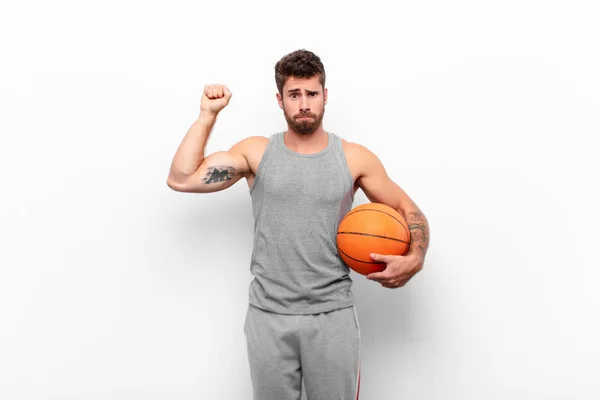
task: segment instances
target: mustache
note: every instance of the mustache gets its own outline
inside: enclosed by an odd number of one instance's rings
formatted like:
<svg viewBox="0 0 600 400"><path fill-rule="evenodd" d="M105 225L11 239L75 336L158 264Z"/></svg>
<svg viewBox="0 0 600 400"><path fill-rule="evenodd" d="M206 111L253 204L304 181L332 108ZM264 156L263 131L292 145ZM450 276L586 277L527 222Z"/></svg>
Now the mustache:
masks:
<svg viewBox="0 0 600 400"><path fill-rule="evenodd" d="M300 113L294 116L294 119L305 117L311 117L315 119L318 117L316 115L309 112L310 113Z"/></svg>

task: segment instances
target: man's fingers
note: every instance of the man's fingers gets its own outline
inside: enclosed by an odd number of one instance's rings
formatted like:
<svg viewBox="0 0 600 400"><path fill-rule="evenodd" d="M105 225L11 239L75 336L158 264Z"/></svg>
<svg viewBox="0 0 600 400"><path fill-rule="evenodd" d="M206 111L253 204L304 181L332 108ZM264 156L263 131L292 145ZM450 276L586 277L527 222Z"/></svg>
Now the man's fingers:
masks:
<svg viewBox="0 0 600 400"><path fill-rule="evenodd" d="M214 99L218 99L226 97L231 97L231 93L226 85L218 84L210 84L206 85L204 91L207 97L212 100Z"/></svg>
<svg viewBox="0 0 600 400"><path fill-rule="evenodd" d="M205 93L206 95L209 99L213 99L214 98L213 93L214 85L210 84L212 85L206 85L205 89Z"/></svg>
<svg viewBox="0 0 600 400"><path fill-rule="evenodd" d="M384 262L387 263L388 261L388 257L385 255L375 253L371 253L370 256L374 261Z"/></svg>
<svg viewBox="0 0 600 400"><path fill-rule="evenodd" d="M389 276L386 275L384 270L384 272L382 272L372 273L367 275L367 279L376 281L381 283L389 281Z"/></svg>
<svg viewBox="0 0 600 400"><path fill-rule="evenodd" d="M379 283L383 286L398 287L402 287L408 282L410 278L403 278L395 277L395 278L387 276L383 271L378 273L374 273L367 275L367 279L375 281Z"/></svg>
<svg viewBox="0 0 600 400"><path fill-rule="evenodd" d="M206 96L212 99L225 97L231 95L231 93L229 89L226 85L218 84L207 84L204 88L204 92Z"/></svg>
<svg viewBox="0 0 600 400"><path fill-rule="evenodd" d="M404 287L407 282L407 280L391 280L393 281L388 281L380 282L381 286L392 289L397 288Z"/></svg>

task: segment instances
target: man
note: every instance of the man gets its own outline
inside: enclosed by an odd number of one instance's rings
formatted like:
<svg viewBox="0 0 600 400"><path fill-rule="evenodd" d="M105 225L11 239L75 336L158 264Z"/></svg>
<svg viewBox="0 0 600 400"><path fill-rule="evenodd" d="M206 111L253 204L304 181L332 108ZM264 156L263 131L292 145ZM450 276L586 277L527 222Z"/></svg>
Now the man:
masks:
<svg viewBox="0 0 600 400"><path fill-rule="evenodd" d="M275 77L278 90L277 100L287 122L288 130L266 137L254 136L243 139L229 149L204 156L205 146L219 113L230 101L232 94L225 85L207 85L202 96L200 114L185 136L173 159L167 183L174 191L207 193L224 190L243 178L247 179L254 216L254 241L250 268L254 278L249 287L249 305L244 327L255 400L300 400L303 378L309 400L358 399L359 385L360 330L354 307L349 270L337 253L335 238L339 222L351 208L355 193L360 187L370 201L387 204L405 216L411 231L411 248L406 256L373 254L372 258L387 264L386 270L367 276L388 289L402 287L422 268L429 241L429 227L425 216L407 194L389 178L382 164L374 154L363 146L345 141L335 134L325 131L322 123L328 94L324 67L319 57L307 50L298 50L283 57L275 66Z"/></svg>

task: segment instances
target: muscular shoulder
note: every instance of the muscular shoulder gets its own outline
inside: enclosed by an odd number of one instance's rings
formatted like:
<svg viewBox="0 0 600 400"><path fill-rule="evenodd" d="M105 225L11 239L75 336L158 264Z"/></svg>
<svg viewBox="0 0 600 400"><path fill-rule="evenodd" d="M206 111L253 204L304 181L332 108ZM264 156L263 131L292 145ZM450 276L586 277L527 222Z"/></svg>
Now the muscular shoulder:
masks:
<svg viewBox="0 0 600 400"><path fill-rule="evenodd" d="M246 159L251 170L255 172L269 142L269 138L262 136L250 136L240 141L231 147L229 151L235 153L242 155Z"/></svg>
<svg viewBox="0 0 600 400"><path fill-rule="evenodd" d="M350 142L344 139L341 139L342 143L342 146L345 154L352 156L359 156L366 152L370 151L364 146L360 144L354 142Z"/></svg>
<svg viewBox="0 0 600 400"><path fill-rule="evenodd" d="M230 151L236 152L245 156L250 155L254 153L264 151L269 141L269 137L259 136L251 136L241 140L231 147Z"/></svg>
<svg viewBox="0 0 600 400"><path fill-rule="evenodd" d="M358 176L363 175L364 169L374 162L377 162L377 158L374 153L365 146L357 143L347 141L342 138L342 147L345 154L349 168Z"/></svg>

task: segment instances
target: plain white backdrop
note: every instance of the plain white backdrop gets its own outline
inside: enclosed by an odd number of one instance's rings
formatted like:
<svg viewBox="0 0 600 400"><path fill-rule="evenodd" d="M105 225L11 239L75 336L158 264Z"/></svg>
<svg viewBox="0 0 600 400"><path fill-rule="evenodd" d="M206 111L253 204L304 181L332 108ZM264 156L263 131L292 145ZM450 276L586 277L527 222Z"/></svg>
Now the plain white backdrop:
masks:
<svg viewBox="0 0 600 400"><path fill-rule="evenodd" d="M400 290L388 290L353 273L354 289L363 338L361 400L534 400L549 399L588 400L600 398L600 258L597 254L600 224L597 151L600 131L600 16L593 1L373 1L365 2L197 1L3 2L0 11L0 398L8 400L133 400L252 399L243 328L246 309L252 236L251 204L245 180L223 192L207 195L181 194L168 189L166 179L173 154L198 113L202 88L209 83L227 83L234 96L220 116L206 151L222 150L248 135L268 136L286 127L275 97L274 64L282 55L302 47L317 52L326 66L329 96L324 128L374 150L391 176L418 203L430 221L431 243L424 270ZM359 191L354 206L369 201Z"/></svg>

